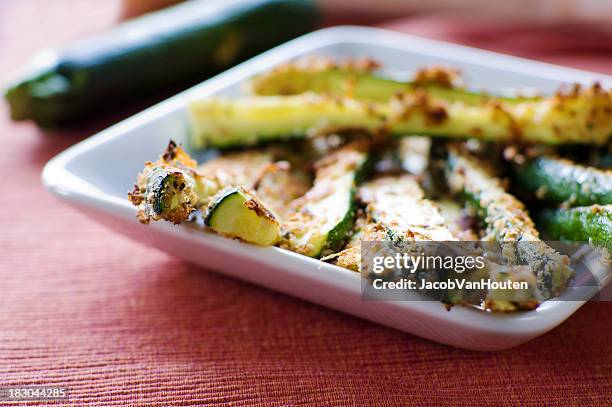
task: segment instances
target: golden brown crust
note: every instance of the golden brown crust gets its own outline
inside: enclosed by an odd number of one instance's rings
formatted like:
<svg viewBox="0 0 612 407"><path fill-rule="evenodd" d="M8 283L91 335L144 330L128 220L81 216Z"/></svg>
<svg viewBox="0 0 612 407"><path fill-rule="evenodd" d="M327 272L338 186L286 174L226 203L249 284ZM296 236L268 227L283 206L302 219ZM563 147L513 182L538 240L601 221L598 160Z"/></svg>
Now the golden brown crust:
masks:
<svg viewBox="0 0 612 407"><path fill-rule="evenodd" d="M358 73L368 73L380 68L381 64L374 59L366 57L340 60L322 57L312 57L292 61L279 65L262 76L295 71L320 72L330 70L349 70Z"/></svg>
<svg viewBox="0 0 612 407"><path fill-rule="evenodd" d="M276 217L257 199L250 194L246 190L242 189L243 193L250 197L243 204L250 210L254 211L258 217L262 217L268 219L272 221L276 221Z"/></svg>
<svg viewBox="0 0 612 407"><path fill-rule="evenodd" d="M173 188L177 193L177 203L176 207L165 210L163 214L164 219L177 224L185 221L194 210L193 203L197 201L197 197L191 186L187 185L186 178L198 176L196 169L196 162L186 153L182 147L171 139L164 152L156 162L147 161L143 170L138 176L137 181L132 190L128 194L128 200L138 208L137 217L141 223L147 224L152 220L161 220L162 215L155 212L159 191L151 189L152 180L157 177L158 181L156 188ZM172 177L171 185L160 184L163 177Z"/></svg>
<svg viewBox="0 0 612 407"><path fill-rule="evenodd" d="M448 112L443 102L432 99L426 91L422 89L418 89L414 92L397 94L392 100L392 105L394 109L394 115L393 120L408 120L412 114L419 113L423 114L428 125L442 125L448 118Z"/></svg>
<svg viewBox="0 0 612 407"><path fill-rule="evenodd" d="M449 89L454 88L454 85L460 75L460 70L439 65L435 65L419 69L416 73L413 80L414 85L419 86L424 86L433 85Z"/></svg>

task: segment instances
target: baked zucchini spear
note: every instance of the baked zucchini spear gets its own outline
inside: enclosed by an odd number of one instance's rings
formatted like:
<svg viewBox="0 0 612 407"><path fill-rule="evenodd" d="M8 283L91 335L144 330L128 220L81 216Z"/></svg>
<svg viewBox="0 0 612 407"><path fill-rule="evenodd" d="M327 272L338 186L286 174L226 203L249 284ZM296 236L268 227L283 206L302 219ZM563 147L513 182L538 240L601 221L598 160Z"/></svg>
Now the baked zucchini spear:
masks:
<svg viewBox="0 0 612 407"><path fill-rule="evenodd" d="M539 225L553 238L566 241L583 242L588 242L606 248L612 253L612 205L593 205L591 206L579 207L568 209L549 209L543 210L539 217Z"/></svg>
<svg viewBox="0 0 612 407"><path fill-rule="evenodd" d="M224 147L239 145L252 145L271 140L306 136L310 134L358 128L373 132L382 132L398 137L409 135L426 135L445 138L472 138L496 142L516 142L550 144L606 144L612 134L612 91L603 90L598 84L588 88L576 87L572 92L538 100L510 104L497 100L474 105L432 98L424 91L397 95L388 102L370 102L347 97L333 97L311 93L289 96L258 96L231 100L212 98L189 102L193 145L200 148L205 146Z"/></svg>
<svg viewBox="0 0 612 407"><path fill-rule="evenodd" d="M356 271L360 271L361 257L361 242L366 241L452 241L456 240L452 233L448 230L437 206L432 202L424 198L424 193L414 176L406 175L399 176L384 176L363 184L358 190L357 199L359 204L364 207L363 215L358 219L353 236L345 249L324 259L333 260L339 266Z"/></svg>
<svg viewBox="0 0 612 407"><path fill-rule="evenodd" d="M509 103L516 103L529 100L534 100L538 98L514 97L496 97L484 93L472 92L455 86L459 72L438 65L418 70L411 81L403 81L386 78L375 73L380 66L376 61L370 59L350 60L338 63L327 59L317 59L287 63L257 76L251 82L251 89L254 94L265 96L278 95L294 95L310 92L318 93L336 97L347 96L359 99L381 102L386 102L399 93L408 93L423 89L432 97L443 100L474 105L493 99L502 100Z"/></svg>
<svg viewBox="0 0 612 407"><path fill-rule="evenodd" d="M302 197L297 199L292 205L293 212L288 219L284 226L285 234L282 245L292 251L311 257L317 257L339 250L346 242L353 227L355 216L355 189L369 168L370 160L370 142L363 140L358 140L341 147L326 156L316 163L315 178L312 188Z"/></svg>
<svg viewBox="0 0 612 407"><path fill-rule="evenodd" d="M208 206L204 218L205 225L220 234L233 238L238 238L247 242L264 246L274 245L281 239L281 227L278 219L259 199L242 187L230 187L215 195Z"/></svg>
<svg viewBox="0 0 612 407"><path fill-rule="evenodd" d="M514 165L514 177L520 187L533 194L538 198L548 202L558 204L565 203L571 206L586 206L596 204L612 204L612 170L607 170L583 166L566 159L551 155L542 155L528 160L520 165Z"/></svg>
<svg viewBox="0 0 612 407"><path fill-rule="evenodd" d="M557 296L562 292L573 275L568 257L558 253L539 238L539 233L524 206L518 199L506 192L502 184L482 162L456 145L450 145L448 151L448 165L449 169L448 180L451 191L463 197L482 223L485 235L483 240L494 240L500 243L504 260L508 266L530 265L537 279L540 292L545 299Z"/></svg>

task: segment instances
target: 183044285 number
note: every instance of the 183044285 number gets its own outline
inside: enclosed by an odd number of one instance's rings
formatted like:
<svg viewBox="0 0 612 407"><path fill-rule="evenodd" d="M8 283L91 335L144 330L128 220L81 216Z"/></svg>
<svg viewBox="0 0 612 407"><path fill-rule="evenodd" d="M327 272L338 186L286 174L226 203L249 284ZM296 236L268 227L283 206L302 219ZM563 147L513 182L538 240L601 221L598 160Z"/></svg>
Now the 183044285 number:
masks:
<svg viewBox="0 0 612 407"><path fill-rule="evenodd" d="M69 394L68 388L52 386L54 387L38 386L16 386L14 387L10 387L0 388L0 400L16 401L23 400L41 400L64 399L68 398L68 392Z"/></svg>

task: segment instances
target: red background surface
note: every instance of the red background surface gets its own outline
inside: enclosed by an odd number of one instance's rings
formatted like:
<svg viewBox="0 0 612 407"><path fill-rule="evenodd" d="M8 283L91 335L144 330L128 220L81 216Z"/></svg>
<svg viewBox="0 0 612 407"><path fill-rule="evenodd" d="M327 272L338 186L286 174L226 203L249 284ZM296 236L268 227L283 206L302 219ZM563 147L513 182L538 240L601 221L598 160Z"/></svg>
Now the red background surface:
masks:
<svg viewBox="0 0 612 407"><path fill-rule="evenodd" d="M612 303L589 303L556 330L517 348L495 353L468 352L440 345L209 272L114 234L54 199L43 190L38 177L44 163L54 155L116 119L107 117L65 133L44 134L29 123L11 124L4 104L0 106L0 171L3 180L0 195L0 386L53 385L71 388L71 405L148 405L161 406L224 403L231 405L366 405L481 404L612 405ZM612 41L606 33L568 29L545 30L440 17L418 17L391 24L393 28L612 74ZM117 5L112 1L0 1L0 79L23 64L34 51L44 46L62 44L113 24ZM123 110L122 117L134 111L134 107Z"/></svg>

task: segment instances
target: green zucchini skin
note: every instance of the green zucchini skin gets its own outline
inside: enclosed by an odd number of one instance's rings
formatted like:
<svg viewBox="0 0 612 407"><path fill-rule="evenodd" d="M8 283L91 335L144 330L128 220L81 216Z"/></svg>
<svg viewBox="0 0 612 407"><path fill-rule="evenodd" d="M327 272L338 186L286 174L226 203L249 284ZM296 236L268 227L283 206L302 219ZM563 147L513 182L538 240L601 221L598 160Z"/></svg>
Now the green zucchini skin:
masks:
<svg viewBox="0 0 612 407"><path fill-rule="evenodd" d="M56 126L75 121L90 113L142 96L154 94L166 88L188 85L217 73L237 63L314 29L318 20L318 13L312 0L235 0L197 1L193 0L124 23L105 33L48 54L43 64L32 67L31 71L6 90L5 96L10 106L11 117L15 120L31 119L43 127Z"/></svg>
<svg viewBox="0 0 612 407"><path fill-rule="evenodd" d="M554 204L567 203L572 206L586 206L596 204L612 204L612 171L582 166L568 160L552 156L540 156L522 165L514 165L514 177L520 187L534 194L538 198Z"/></svg>
<svg viewBox="0 0 612 407"><path fill-rule="evenodd" d="M595 245L604 247L612 252L612 205L593 205L591 206L579 207L568 209L546 209L541 212L539 218L539 225L553 238L568 241L581 242L588 241Z"/></svg>
<svg viewBox="0 0 612 407"><path fill-rule="evenodd" d="M184 180L181 173L173 173L165 171L160 171L158 174L153 176L151 180L151 189L156 191L153 205L155 213L160 214L164 213L169 210L171 210L171 206L168 197L178 192L181 187L177 187L175 193L170 193L169 190L172 189L174 184L184 185Z"/></svg>

